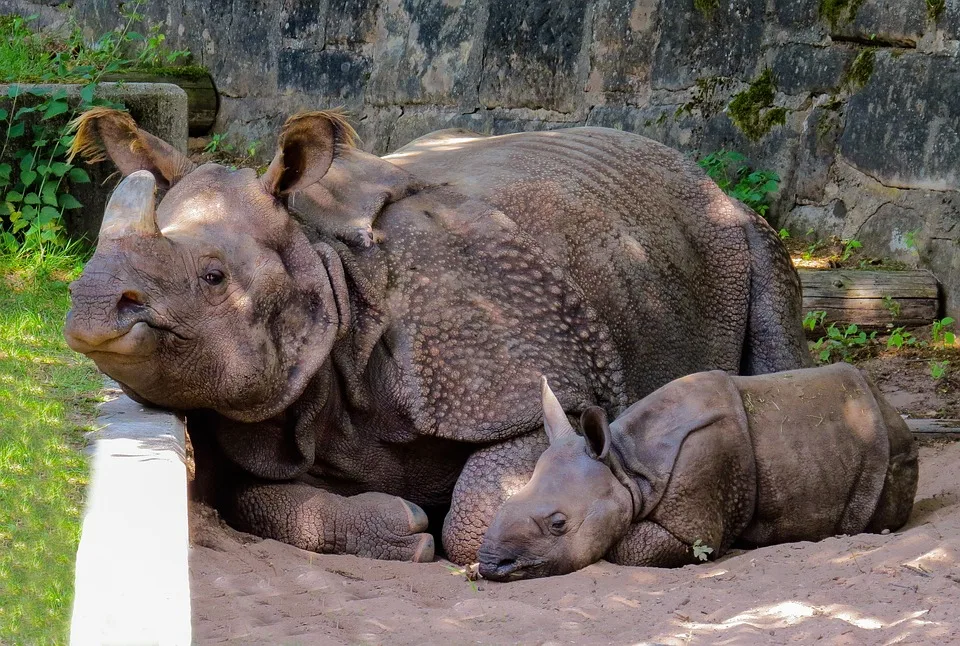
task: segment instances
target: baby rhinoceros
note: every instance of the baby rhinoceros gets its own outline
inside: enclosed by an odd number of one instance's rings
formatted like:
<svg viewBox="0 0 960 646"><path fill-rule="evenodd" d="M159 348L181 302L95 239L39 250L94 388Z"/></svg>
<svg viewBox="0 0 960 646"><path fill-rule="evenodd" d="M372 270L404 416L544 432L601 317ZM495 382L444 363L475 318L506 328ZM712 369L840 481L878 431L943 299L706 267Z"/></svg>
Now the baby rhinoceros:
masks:
<svg viewBox="0 0 960 646"><path fill-rule="evenodd" d="M503 581L569 573L603 558L624 565L673 567L723 555L732 545L759 546L795 541L815 541L834 535L899 529L911 512L918 476L917 447L905 423L865 376L848 364L738 378L719 371L697 373L671 382L630 407L609 426L603 409L589 407L581 417L583 436L577 435L544 378L542 384L545 426L550 442L527 485L503 504L486 534L479 553L479 572L486 578Z"/></svg>

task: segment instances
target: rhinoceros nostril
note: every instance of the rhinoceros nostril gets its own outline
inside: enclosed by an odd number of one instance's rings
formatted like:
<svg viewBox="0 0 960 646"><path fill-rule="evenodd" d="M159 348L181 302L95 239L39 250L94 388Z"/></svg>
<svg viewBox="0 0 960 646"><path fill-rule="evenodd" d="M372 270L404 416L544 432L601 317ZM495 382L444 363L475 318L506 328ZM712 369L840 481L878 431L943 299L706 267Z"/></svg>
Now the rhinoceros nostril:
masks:
<svg viewBox="0 0 960 646"><path fill-rule="evenodd" d="M142 307L144 304L144 297L140 292L131 290L125 290L122 294L117 304L117 309L121 312Z"/></svg>

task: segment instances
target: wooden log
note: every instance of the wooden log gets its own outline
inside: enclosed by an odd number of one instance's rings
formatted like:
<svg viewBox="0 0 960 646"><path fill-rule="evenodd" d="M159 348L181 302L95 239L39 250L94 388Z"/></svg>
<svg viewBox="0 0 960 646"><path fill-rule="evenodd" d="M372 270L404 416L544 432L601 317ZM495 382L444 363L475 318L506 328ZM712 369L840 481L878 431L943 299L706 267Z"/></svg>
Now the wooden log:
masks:
<svg viewBox="0 0 960 646"><path fill-rule="evenodd" d="M929 271L921 270L896 271L826 270L810 270L800 269L799 273L803 291L803 312L826 311L826 322L855 323L863 327L904 326L918 326L932 323L938 312L938 291L937 280Z"/></svg>
<svg viewBox="0 0 960 646"><path fill-rule="evenodd" d="M187 75L132 71L126 71L118 73L105 75L103 80L112 81L122 81L144 83L172 83L182 88L187 93L188 111L188 122L189 136L193 137L206 135L215 123L219 107L219 96L212 78L209 74L202 74L194 73Z"/></svg>
<svg viewBox="0 0 960 646"><path fill-rule="evenodd" d="M960 439L960 420L952 419L943 419L905 418L905 422L912 433L918 439L929 438Z"/></svg>

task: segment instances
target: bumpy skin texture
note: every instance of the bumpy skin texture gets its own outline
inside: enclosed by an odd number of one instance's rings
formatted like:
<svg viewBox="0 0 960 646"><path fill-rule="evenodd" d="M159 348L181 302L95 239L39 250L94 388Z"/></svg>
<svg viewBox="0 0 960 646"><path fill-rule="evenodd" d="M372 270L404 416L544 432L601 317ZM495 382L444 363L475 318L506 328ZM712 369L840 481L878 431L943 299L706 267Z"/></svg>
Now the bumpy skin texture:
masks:
<svg viewBox="0 0 960 646"><path fill-rule="evenodd" d="M303 491L280 496L266 483L310 483L342 496L378 491L430 506L454 503L445 536L482 527L507 490L497 485L481 496L459 475L476 449L528 436L542 428L535 395L540 374L549 376L566 411L575 414L596 403L613 415L672 378L707 369L762 371L800 367L807 360L801 331L799 282L773 229L724 194L681 154L637 135L593 128L470 139L451 146L443 134L423 139L382 160L349 147L342 122L318 113L288 122L273 164L263 177L210 164L195 169L173 150L106 110L82 122L79 139L98 139L124 174L146 168L169 190L157 206L157 235L128 234L103 241L73 290L73 306L65 333L73 348L88 354L138 401L189 411L193 434L206 434L233 468L217 486L236 523L262 536L297 536L285 523L299 514ZM533 470L535 458L520 450L509 459L486 463L482 452L472 464L488 483ZM317 534L325 505L337 510L341 500L312 503L306 536ZM412 559L413 548L399 553L388 539L379 552ZM473 548L446 547L460 561L471 561ZM364 544L354 539L318 545L317 550ZM358 535L377 540L379 530L356 529Z"/></svg>

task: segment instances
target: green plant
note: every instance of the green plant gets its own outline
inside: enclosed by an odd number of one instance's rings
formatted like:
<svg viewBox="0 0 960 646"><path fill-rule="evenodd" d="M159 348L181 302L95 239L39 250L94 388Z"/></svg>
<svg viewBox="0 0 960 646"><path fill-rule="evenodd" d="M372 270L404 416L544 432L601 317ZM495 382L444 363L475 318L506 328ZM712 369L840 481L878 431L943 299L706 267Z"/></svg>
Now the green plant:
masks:
<svg viewBox="0 0 960 646"><path fill-rule="evenodd" d="M864 0L820 0L819 7L819 13L821 17L827 19L832 28L836 28L840 23L843 18L844 11L846 14L845 22L849 23L854 21L860 7Z"/></svg>
<svg viewBox="0 0 960 646"><path fill-rule="evenodd" d="M907 249L918 253L918 240L919 230L905 232L903 237L904 243Z"/></svg>
<svg viewBox="0 0 960 646"><path fill-rule="evenodd" d="M901 311L901 307L900 303L887 294L882 299L884 306L890 313L893 319L899 318Z"/></svg>
<svg viewBox="0 0 960 646"><path fill-rule="evenodd" d="M955 321L952 317L946 317L940 320L934 320L931 331L931 339L934 344L939 343L944 346L955 344L955 332L945 329L953 326Z"/></svg>
<svg viewBox="0 0 960 646"><path fill-rule="evenodd" d="M876 332L871 332L869 336L855 324L851 324L842 329L837 327L835 323L831 323L826 329L827 337L822 337L813 345L813 349L818 355L820 362L827 363L835 356L843 360L849 358L859 350L870 344L876 338Z"/></svg>
<svg viewBox="0 0 960 646"><path fill-rule="evenodd" d="M30 29L33 17L0 17L0 67L3 71L2 81L11 82L6 96L11 102L9 110L0 108L0 246L10 252L21 247L34 249L64 244L63 214L67 210L81 208L81 204L70 192L70 186L90 182L87 172L72 163L67 154L74 139L69 124L73 117L90 108L100 106L119 108L124 106L96 97L97 88L103 76L139 66L177 60L185 55L184 51L163 53L162 46L164 39L158 27L152 27L145 38L131 28L145 19L138 10L147 0L132 0L121 5L122 26L102 35L92 44L86 44L78 27L62 42ZM35 81L81 84L77 98L69 98L65 89L33 88L26 90L21 84Z"/></svg>
<svg viewBox="0 0 960 646"><path fill-rule="evenodd" d="M714 551L713 548L707 545L703 544L702 539L697 539L692 547L694 557L701 561L707 561L710 554Z"/></svg>
<svg viewBox="0 0 960 646"><path fill-rule="evenodd" d="M915 345L919 342L910 332L906 332L904 327L897 327L892 330L887 341L887 348L893 348L900 349L905 345L910 346Z"/></svg>
<svg viewBox="0 0 960 646"><path fill-rule="evenodd" d="M786 240L790 238L790 233L786 228L782 228L778 231L778 235L781 240Z"/></svg>
<svg viewBox="0 0 960 646"><path fill-rule="evenodd" d="M713 13L719 6L719 0L693 0L694 8L702 14L705 18L709 19Z"/></svg>
<svg viewBox="0 0 960 646"><path fill-rule="evenodd" d="M770 206L769 202L771 194L776 192L781 178L775 172L763 170L755 170L750 167L744 155L735 151L720 150L706 155L698 163L723 191L732 197L741 201L762 216L765 216Z"/></svg>
<svg viewBox="0 0 960 646"><path fill-rule="evenodd" d="M933 21L937 21L945 8L946 0L926 0L927 13L929 18Z"/></svg>
<svg viewBox="0 0 960 646"><path fill-rule="evenodd" d="M941 380L946 376L948 371L949 361L937 361L933 360L929 362L930 373L932 378L937 381Z"/></svg>
<svg viewBox="0 0 960 646"><path fill-rule="evenodd" d="M446 569L454 576L462 576L469 585L474 593L479 591L476 582L479 577L478 564L473 564L468 566L462 567L451 565L445 565Z"/></svg>
<svg viewBox="0 0 960 646"><path fill-rule="evenodd" d="M805 316L802 323L803 327L808 330L813 331L818 325L822 326L827 314L827 311L809 311Z"/></svg>
<svg viewBox="0 0 960 646"><path fill-rule="evenodd" d="M803 260L810 260L816 252L825 247L826 243L822 240L817 240L812 243L802 252L801 256Z"/></svg>
<svg viewBox="0 0 960 646"><path fill-rule="evenodd" d="M844 246L841 256L841 261L847 261L851 256L855 250L862 248L862 243L856 239L852 239L843 242Z"/></svg>
<svg viewBox="0 0 960 646"><path fill-rule="evenodd" d="M226 134L222 133L217 133L212 135L211 139L204 148L204 152L211 153L226 152L230 152L234 149L233 145L225 141Z"/></svg>
<svg viewBox="0 0 960 646"><path fill-rule="evenodd" d="M35 243L63 244L62 216L65 210L80 208L81 203L68 192L69 183L76 184L90 182L86 172L70 163L67 156L73 137L63 119L51 120L66 114L75 115L79 110L110 103L94 98L97 77L81 89L79 103L71 110L65 89L34 88L28 92L41 100L33 106L19 105L24 92L20 85L9 85L7 96L13 101L11 110L0 109L0 127L5 134L0 151L0 244L9 251Z"/></svg>

